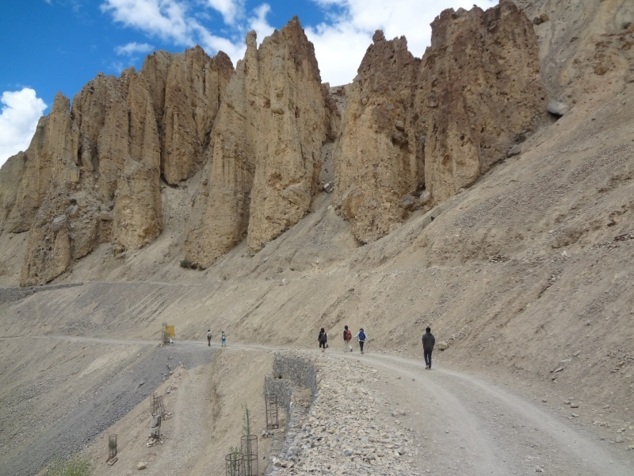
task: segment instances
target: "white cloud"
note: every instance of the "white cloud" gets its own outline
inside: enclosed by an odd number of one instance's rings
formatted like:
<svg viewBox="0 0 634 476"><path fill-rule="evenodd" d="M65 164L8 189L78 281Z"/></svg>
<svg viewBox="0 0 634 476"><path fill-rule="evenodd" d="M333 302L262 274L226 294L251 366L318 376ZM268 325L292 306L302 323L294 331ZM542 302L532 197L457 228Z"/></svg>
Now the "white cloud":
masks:
<svg viewBox="0 0 634 476"><path fill-rule="evenodd" d="M262 4L253 10L253 15L249 19L248 31L252 30L256 32L257 38L260 43L265 38L273 33L275 28L269 24L266 18L269 13L270 13L271 9L270 5L266 4Z"/></svg>
<svg viewBox="0 0 634 476"><path fill-rule="evenodd" d="M176 0L105 0L100 7L103 12L110 13L115 21L129 27L137 28L152 37L156 36L165 40L172 41L180 45L192 45L191 29L187 15L187 3Z"/></svg>
<svg viewBox="0 0 634 476"><path fill-rule="evenodd" d="M328 82L333 86L349 83L353 80L361 60L372 40L372 34L356 29L350 23L342 23L335 25L320 24L315 28L305 28L308 39L314 44L316 56L318 60L322 81Z"/></svg>
<svg viewBox="0 0 634 476"><path fill-rule="evenodd" d="M220 12L223 17L224 24L232 25L235 24L236 20L244 15L244 0L207 0L207 4L212 8Z"/></svg>
<svg viewBox="0 0 634 476"><path fill-rule="evenodd" d="M246 50L245 38L247 32L252 30L256 32L259 43L266 37L272 34L275 28L269 24L266 17L270 13L271 7L267 4L261 4L252 11L250 15L241 26L235 25L230 38L221 37L213 34L202 25L195 23L192 29L194 31L199 43L205 50L214 54L219 51L225 52L231 59L234 65L243 58Z"/></svg>
<svg viewBox="0 0 634 476"><path fill-rule="evenodd" d="M5 91L0 98L1 107L0 118L0 166L10 157L19 152L27 149L35 131L37 123L47 106L42 99L38 98L34 89L24 88L19 91Z"/></svg>
<svg viewBox="0 0 634 476"><path fill-rule="evenodd" d="M115 47L115 53L120 56L134 56L140 54L145 54L150 52L155 48L151 45L146 43L140 43L132 42L125 45Z"/></svg>
<svg viewBox="0 0 634 476"><path fill-rule="evenodd" d="M243 57L246 49L244 42L244 38L240 39L232 40L214 35L200 25L196 31L198 38L199 38L198 43L202 46L204 50L213 55L219 51L222 51L227 54L235 65L237 61Z"/></svg>
<svg viewBox="0 0 634 476"><path fill-rule="evenodd" d="M184 0L105 0L100 7L103 12L111 15L113 19L127 27L138 29L150 37L157 37L180 46L190 47L198 43L212 55L223 50L232 60L234 64L243 56L245 49L244 39L248 26L243 20L242 25L235 23L240 18L244 17L244 0L207 0L205 5L221 12L224 21L232 27L231 31L223 36L215 34L203 25L200 20L206 16L199 11L192 11L195 2ZM255 17L247 21L268 34L273 31L273 27L265 28L267 25L265 17L269 9L260 6L255 11Z"/></svg>

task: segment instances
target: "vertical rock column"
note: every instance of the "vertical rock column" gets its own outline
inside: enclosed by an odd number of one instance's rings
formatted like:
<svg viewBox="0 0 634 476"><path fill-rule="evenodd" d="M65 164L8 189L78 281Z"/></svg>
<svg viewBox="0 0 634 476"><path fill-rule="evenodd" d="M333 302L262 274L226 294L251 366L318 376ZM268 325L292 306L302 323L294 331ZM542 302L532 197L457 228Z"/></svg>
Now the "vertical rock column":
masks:
<svg viewBox="0 0 634 476"><path fill-rule="evenodd" d="M228 86L213 129L209 160L204 173L205 178L197 194L192 223L186 245L187 258L197 266L206 267L246 237L249 249L254 252L295 224L308 212L312 198L318 187L322 145L326 140L331 114L327 113L326 89L322 86L312 44L307 39L296 17L280 31L276 31L257 48L255 32L247 35L247 48L244 59L237 64L235 74Z"/></svg>
<svg viewBox="0 0 634 476"><path fill-rule="evenodd" d="M432 41L423 58L420 72L417 105L426 139L425 146L425 183L435 203L453 196L460 188L469 186L496 162L505 158L509 147L529 132L537 117L545 110L545 96L540 77L538 50L532 23L511 1L503 0L499 5L484 12L476 6L471 10L446 10L432 22Z"/></svg>
<svg viewBox="0 0 634 476"><path fill-rule="evenodd" d="M336 180L335 185L335 200L342 215L351 222L353 236L361 243L371 242L389 233L394 225L400 223L407 215L401 204L403 195L415 192L423 182L422 152L418 145L418 134L414 127L414 94L420 61L410 54L405 37L386 41L382 32L378 31L374 34L373 43L368 49L358 70L358 74L349 90L349 96L342 123L342 131L334 156Z"/></svg>

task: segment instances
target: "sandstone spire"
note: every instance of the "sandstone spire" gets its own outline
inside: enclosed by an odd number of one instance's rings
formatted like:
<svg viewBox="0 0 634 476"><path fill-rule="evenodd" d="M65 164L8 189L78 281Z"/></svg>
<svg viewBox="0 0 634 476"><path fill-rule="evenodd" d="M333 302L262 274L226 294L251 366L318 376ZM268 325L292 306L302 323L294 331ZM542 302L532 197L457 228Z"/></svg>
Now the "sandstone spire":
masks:
<svg viewBox="0 0 634 476"><path fill-rule="evenodd" d="M141 72L126 69L120 78L99 75L85 86L71 103L59 94L48 117L43 118L27 151L11 158L0 176L0 184L10 179L16 186L0 193L3 232L29 231L28 247L21 280L23 285L48 282L67 270L73 261L91 252L101 243L111 243L116 253L145 246L160 235L162 218L160 187L161 174L171 183L188 178L203 164L205 150L222 95L233 69L225 54L210 59L199 47L179 55L160 52L149 58Z"/></svg>
<svg viewBox="0 0 634 476"><path fill-rule="evenodd" d="M529 132L537 117L545 112L545 93L541 82L537 43L532 24L513 2L504 0L497 6L486 11L476 7L471 10L446 10L432 22L432 41L423 58L419 80L420 87L416 98L425 140L425 184L435 203L443 201L456 193L459 189L470 185L494 163L503 159L510 146Z"/></svg>
<svg viewBox="0 0 634 476"><path fill-rule="evenodd" d="M423 182L422 154L414 127L414 94L420 60L413 57L407 48L407 40L403 37L386 42L382 31L374 34L373 43L368 49L358 70L358 74L349 90L348 100L342 123L342 130L335 156L335 199L344 217L351 222L353 235L361 243L371 242L389 233L392 225L401 222L406 212L401 206L401 196L415 192Z"/></svg>
<svg viewBox="0 0 634 476"><path fill-rule="evenodd" d="M374 241L389 233L422 204L421 194L438 204L474 182L531 130L534 121L544 110L545 97L540 80L536 40L531 23L512 1L502 0L499 5L485 12L478 8L443 12L433 23L432 43L421 60L409 53L405 37L388 40L377 31L349 91L341 129L338 109L321 80L314 50L296 17L257 46L255 32L247 34L245 56L234 69L225 53L210 59L199 46L180 55L158 52L149 57L140 71L127 70L118 78L99 74L71 102L59 95L49 115L41 120L29 150L10 159L0 175L0 233L30 232L21 284L45 283L65 272L74 262L105 242L116 254L148 245L162 233L163 208L160 184L196 186L184 247L187 259L195 266L205 268L245 238L249 251L254 253L302 219L320 188L320 176L331 181L330 159L334 165L334 205L351 224L354 237L360 244Z"/></svg>
<svg viewBox="0 0 634 476"><path fill-rule="evenodd" d="M499 5L485 12L476 6L471 10L445 10L432 24L432 43L420 61L408 52L405 38L386 41L381 31L376 33L351 86L340 138L335 156L336 172L336 202L341 214L351 222L353 235L361 243L373 241L389 233L392 228L407 218L410 209L422 205L429 197L436 203L446 200L463 187L469 186L494 163L505 158L509 147L529 133L535 121L545 111L545 96L540 79L536 38L530 20L510 1L503 0ZM414 197L420 195L426 187L425 199L417 202Z"/></svg>
<svg viewBox="0 0 634 476"><path fill-rule="evenodd" d="M307 212L317 188L321 162L321 147L329 138L331 114L326 88L322 86L313 46L306 37L298 19L294 17L282 30L274 32L258 49L254 31L247 35L247 48L244 59L238 63L235 74L228 86L213 132L206 177L196 199L193 224L187 242L187 258L197 265L205 268L246 236L250 251L256 251L300 220Z"/></svg>

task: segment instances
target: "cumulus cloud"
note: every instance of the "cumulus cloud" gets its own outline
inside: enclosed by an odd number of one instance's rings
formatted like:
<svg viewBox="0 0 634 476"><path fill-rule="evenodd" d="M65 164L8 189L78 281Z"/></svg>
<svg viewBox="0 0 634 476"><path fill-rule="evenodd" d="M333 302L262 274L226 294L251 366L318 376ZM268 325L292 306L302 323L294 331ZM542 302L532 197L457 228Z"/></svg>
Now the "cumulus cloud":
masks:
<svg viewBox="0 0 634 476"><path fill-rule="evenodd" d="M102 12L111 14L114 20L128 27L139 29L151 37L155 36L167 41L172 41L180 45L190 45L193 40L191 36L191 28L188 23L187 12L188 6L187 2L180 2L176 0L105 0L100 7Z"/></svg>
<svg viewBox="0 0 634 476"><path fill-rule="evenodd" d="M229 39L211 34L208 30L201 26L197 30L198 42L203 49L212 55L220 51L222 51L230 57L234 65L235 65L237 61L243 57L246 49L244 42L244 37L240 40L234 39Z"/></svg>
<svg viewBox="0 0 634 476"><path fill-rule="evenodd" d="M111 16L114 21L138 30L150 37L155 37L179 46L189 47L199 44L212 55L222 50L229 55L234 64L241 58L245 50L244 37L250 23L268 35L274 29L268 25L265 18L269 7L258 6L252 18L245 17L244 0L207 0L201 3L184 0L106 0L100 5L101 11ZM230 30L223 30L223 36L213 32L202 23L207 16L198 8L202 6L212 9L220 13L225 24L230 26Z"/></svg>
<svg viewBox="0 0 634 476"><path fill-rule="evenodd" d="M236 20L244 16L244 0L207 0L207 4L213 9L217 11L222 15L224 23L230 25L235 24Z"/></svg>
<svg viewBox="0 0 634 476"><path fill-rule="evenodd" d="M18 91L4 91L0 98L1 109L0 116L0 166L8 159L20 151L26 150L36 129L37 123L47 106L42 99L38 98L34 89L24 88Z"/></svg>
<svg viewBox="0 0 634 476"><path fill-rule="evenodd" d="M248 30L256 32L258 40L261 42L263 39L272 34L275 28L268 23L267 16L270 13L271 9L270 5L266 4L262 4L253 10L253 12L248 21Z"/></svg>
<svg viewBox="0 0 634 476"><path fill-rule="evenodd" d="M342 22L335 25L321 24L313 28L309 27L305 29L308 39L314 44L316 56L318 60L322 81L329 82L332 86L350 83L354 78L356 71L367 48L372 41L372 34L355 28L348 22Z"/></svg>
<svg viewBox="0 0 634 476"><path fill-rule="evenodd" d="M145 54L153 51L154 47L151 44L143 43L132 42L125 45L117 46L115 49L115 53L120 56L134 56L140 54Z"/></svg>

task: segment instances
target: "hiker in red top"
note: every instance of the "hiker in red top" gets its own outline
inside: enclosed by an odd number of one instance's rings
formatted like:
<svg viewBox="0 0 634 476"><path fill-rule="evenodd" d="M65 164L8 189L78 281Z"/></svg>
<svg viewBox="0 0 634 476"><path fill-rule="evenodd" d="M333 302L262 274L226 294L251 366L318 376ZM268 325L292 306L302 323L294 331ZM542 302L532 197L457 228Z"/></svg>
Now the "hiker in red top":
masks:
<svg viewBox="0 0 634 476"><path fill-rule="evenodd" d="M344 352L348 351L351 352L353 351L351 344L352 334L347 325L346 324L343 332L344 348Z"/></svg>

